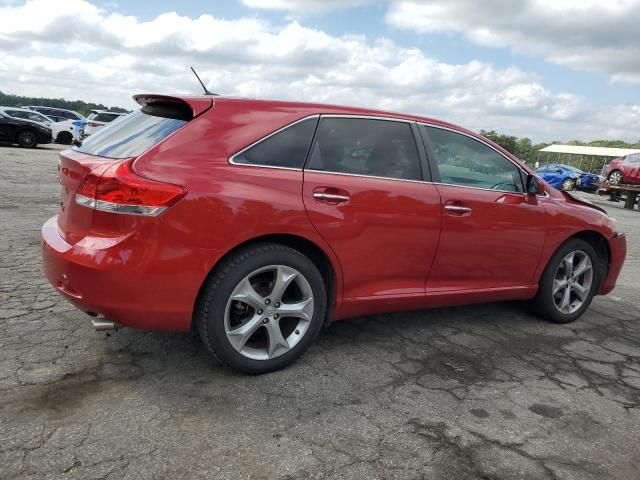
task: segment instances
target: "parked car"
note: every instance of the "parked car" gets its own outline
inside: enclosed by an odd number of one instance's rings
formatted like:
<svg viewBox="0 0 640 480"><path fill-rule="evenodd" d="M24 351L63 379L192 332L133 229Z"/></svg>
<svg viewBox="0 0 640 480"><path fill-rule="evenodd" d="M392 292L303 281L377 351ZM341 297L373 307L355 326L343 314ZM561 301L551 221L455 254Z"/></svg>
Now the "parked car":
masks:
<svg viewBox="0 0 640 480"><path fill-rule="evenodd" d="M100 110L92 110L90 114L87 118L87 122L81 131L81 138L83 139L91 135L108 124L126 115L127 114Z"/></svg>
<svg viewBox="0 0 640 480"><path fill-rule="evenodd" d="M14 107L0 107L0 112L12 117L39 123L51 129L54 141L63 144L70 144L75 140L79 140L79 135L75 130L72 121L68 120L61 122L56 122L52 119L38 112L29 109Z"/></svg>
<svg viewBox="0 0 640 480"><path fill-rule="evenodd" d="M77 120L84 120L84 116L77 112L71 110L59 108L43 106L27 106L23 107L38 112L52 119L56 122L60 122L70 120L74 121Z"/></svg>
<svg viewBox="0 0 640 480"><path fill-rule="evenodd" d="M52 143L52 133L51 129L39 123L12 117L0 111L0 142L5 142L13 144L17 144L21 147L29 148L33 148L40 144Z"/></svg>
<svg viewBox="0 0 640 480"><path fill-rule="evenodd" d="M81 137L81 133L87 122L87 119L81 114L75 111L66 109L43 106L27 106L26 108L33 110L48 116L58 122L65 122L73 127L73 137L70 142L56 140L60 143L72 143L76 144L80 143Z"/></svg>
<svg viewBox="0 0 640 480"><path fill-rule="evenodd" d="M613 160L605 167L605 175L608 181L613 184L621 184L623 183L636 184L640 183L640 153L633 153Z"/></svg>
<svg viewBox="0 0 640 480"><path fill-rule="evenodd" d="M72 303L93 317L95 329L108 329L120 325L149 330L198 330L207 348L224 363L244 372L257 373L280 369L301 355L328 321L369 314L503 300L531 300L542 317L564 324L582 316L595 294L608 294L614 287L626 254L626 238L602 209L567 192L551 189L515 157L486 139L454 125L422 117L354 108L301 103L224 98L136 95L140 109L84 141L80 147L60 153L61 210L42 227L44 270L51 284ZM476 162L491 166L491 173L471 171ZM449 160L459 157L472 159L467 167Z"/></svg>
<svg viewBox="0 0 640 480"><path fill-rule="evenodd" d="M577 189L588 190L596 190L601 179L599 175L585 172L575 167L563 164L549 164L538 167L535 172L549 184L556 188L563 190L573 190Z"/></svg>

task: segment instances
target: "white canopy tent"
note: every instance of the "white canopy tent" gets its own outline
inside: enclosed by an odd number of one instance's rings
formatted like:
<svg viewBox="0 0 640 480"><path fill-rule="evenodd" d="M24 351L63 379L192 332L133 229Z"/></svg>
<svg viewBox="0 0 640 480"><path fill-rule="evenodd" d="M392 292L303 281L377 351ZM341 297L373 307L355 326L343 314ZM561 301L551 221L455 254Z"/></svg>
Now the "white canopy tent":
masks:
<svg viewBox="0 0 640 480"><path fill-rule="evenodd" d="M571 145L553 144L538 151L538 161L542 164L557 163L561 163L573 166L585 171L596 173L600 172L609 159L625 156L634 153L640 153L640 149L613 148Z"/></svg>

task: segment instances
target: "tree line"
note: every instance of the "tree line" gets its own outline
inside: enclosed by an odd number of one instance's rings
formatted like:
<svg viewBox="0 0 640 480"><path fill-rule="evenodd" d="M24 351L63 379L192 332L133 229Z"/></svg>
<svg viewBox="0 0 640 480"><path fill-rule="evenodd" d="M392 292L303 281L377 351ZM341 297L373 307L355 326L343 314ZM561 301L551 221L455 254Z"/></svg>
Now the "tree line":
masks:
<svg viewBox="0 0 640 480"><path fill-rule="evenodd" d="M571 145L616 148L635 148L640 149L640 140L635 143L630 143L619 140L596 140L588 142L577 140L572 140L568 142L554 141L547 143L543 143L533 144L529 138L519 138L515 136L500 134L493 130L487 131L481 129L480 134L497 144L514 155L530 164L535 163L538 151L552 144L559 144L559 143Z"/></svg>
<svg viewBox="0 0 640 480"><path fill-rule="evenodd" d="M107 110L120 113L126 113L130 111L120 107L108 107L100 103L87 102L80 100L66 100L62 98L31 97L7 94L0 91L0 106L11 107L20 107L29 105L48 106L48 107L61 108L75 111L86 117L92 110Z"/></svg>

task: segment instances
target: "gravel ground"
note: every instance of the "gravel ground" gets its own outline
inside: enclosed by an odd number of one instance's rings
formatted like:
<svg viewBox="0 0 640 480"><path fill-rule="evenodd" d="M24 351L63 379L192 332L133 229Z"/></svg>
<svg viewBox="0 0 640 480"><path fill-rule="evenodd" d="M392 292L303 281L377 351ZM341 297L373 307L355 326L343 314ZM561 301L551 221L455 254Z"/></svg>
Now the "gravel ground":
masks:
<svg viewBox="0 0 640 480"><path fill-rule="evenodd" d="M568 326L553 325L535 318L517 302L358 318L333 324L299 362L281 372L260 376L242 376L214 363L196 338L188 334L147 333L126 329L110 335L93 332L88 317L69 306L49 285L40 272L39 226L58 209L59 186L56 181L57 146L30 150L0 146L0 215L2 231L0 250L0 478L91 478L368 479L640 479L640 212L623 210L621 205L601 201L628 233L629 255L617 289L607 297L598 297L583 318Z"/></svg>

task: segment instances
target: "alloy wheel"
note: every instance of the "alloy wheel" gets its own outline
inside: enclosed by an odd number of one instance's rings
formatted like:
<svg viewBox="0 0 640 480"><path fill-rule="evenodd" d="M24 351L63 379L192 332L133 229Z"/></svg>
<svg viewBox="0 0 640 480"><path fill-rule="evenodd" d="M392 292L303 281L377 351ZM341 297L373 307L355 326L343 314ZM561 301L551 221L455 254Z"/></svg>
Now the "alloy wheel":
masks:
<svg viewBox="0 0 640 480"><path fill-rule="evenodd" d="M18 143L22 146L30 147L36 145L37 141L36 135L32 132L28 131L23 131L25 132L21 132L18 139Z"/></svg>
<svg viewBox="0 0 640 480"><path fill-rule="evenodd" d="M581 250L577 250L566 255L559 265L554 278L552 294L555 306L561 313L569 315L580 309L589 296L594 277L593 270L593 265L591 259L587 253Z"/></svg>
<svg viewBox="0 0 640 480"><path fill-rule="evenodd" d="M314 305L313 293L308 280L296 269L283 265L272 265L255 270L241 280L231 293L225 310L224 327L227 338L232 347L243 356L255 360L266 360L278 357L286 353L299 343L307 331L313 317Z"/></svg>
<svg viewBox="0 0 640 480"><path fill-rule="evenodd" d="M609 175L608 179L611 184L618 184L622 183L622 173L618 171L614 171Z"/></svg>

